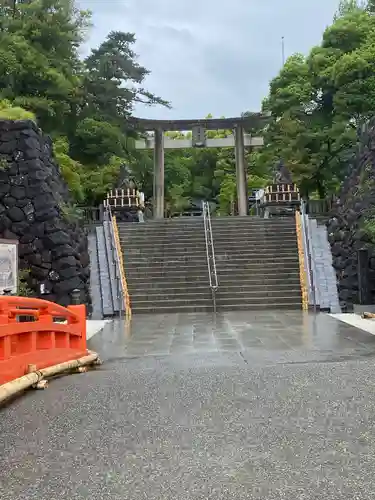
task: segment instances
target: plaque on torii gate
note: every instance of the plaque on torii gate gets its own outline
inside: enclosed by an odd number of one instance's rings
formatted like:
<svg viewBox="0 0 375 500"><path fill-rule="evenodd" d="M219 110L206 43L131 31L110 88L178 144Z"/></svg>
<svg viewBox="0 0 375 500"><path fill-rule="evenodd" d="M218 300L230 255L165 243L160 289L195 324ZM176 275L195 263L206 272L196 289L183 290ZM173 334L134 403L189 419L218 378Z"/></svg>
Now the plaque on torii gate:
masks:
<svg viewBox="0 0 375 500"><path fill-rule="evenodd" d="M199 125L197 125L192 127L192 146L196 148L202 148L206 146L206 130L203 126Z"/></svg>

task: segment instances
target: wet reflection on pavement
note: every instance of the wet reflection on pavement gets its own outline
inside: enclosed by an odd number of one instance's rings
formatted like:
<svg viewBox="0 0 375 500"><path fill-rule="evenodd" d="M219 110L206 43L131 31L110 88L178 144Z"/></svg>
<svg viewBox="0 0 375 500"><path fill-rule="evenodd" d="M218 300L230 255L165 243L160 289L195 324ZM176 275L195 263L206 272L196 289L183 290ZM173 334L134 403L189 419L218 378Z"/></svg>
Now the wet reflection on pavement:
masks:
<svg viewBox="0 0 375 500"><path fill-rule="evenodd" d="M106 326L103 332L92 339L90 343L91 348L99 350L104 358L108 358L170 355L239 352L248 359L277 362L327 359L341 357L371 355L375 353L375 337L322 313L317 315L300 312L255 312L237 311L216 314L206 313L172 314L166 315L144 315L134 316L130 322L116 321Z"/></svg>

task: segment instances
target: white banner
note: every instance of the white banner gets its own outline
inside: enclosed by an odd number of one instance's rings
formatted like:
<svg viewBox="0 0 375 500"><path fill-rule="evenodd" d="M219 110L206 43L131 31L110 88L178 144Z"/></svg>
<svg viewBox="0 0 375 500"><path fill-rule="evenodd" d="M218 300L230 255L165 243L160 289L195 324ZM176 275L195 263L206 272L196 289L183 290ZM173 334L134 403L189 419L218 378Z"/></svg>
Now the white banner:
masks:
<svg viewBox="0 0 375 500"><path fill-rule="evenodd" d="M0 239L0 295L2 295L5 290L11 290L12 294L17 294L18 282L18 241Z"/></svg>

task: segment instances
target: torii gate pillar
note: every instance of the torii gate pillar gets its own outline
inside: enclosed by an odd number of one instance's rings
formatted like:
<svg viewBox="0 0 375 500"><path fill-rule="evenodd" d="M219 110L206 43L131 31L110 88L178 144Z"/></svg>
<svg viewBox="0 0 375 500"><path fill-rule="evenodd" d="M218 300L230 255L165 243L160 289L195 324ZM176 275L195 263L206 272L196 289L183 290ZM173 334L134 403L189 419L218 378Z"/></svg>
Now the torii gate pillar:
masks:
<svg viewBox="0 0 375 500"><path fill-rule="evenodd" d="M238 212L239 216L244 216L248 215L248 196L247 181L246 168L245 155L244 134L244 130L241 125L237 125L235 129L235 149L236 171L237 192L238 208Z"/></svg>
<svg viewBox="0 0 375 500"><path fill-rule="evenodd" d="M155 129L154 134L154 182L153 189L154 211L154 219L164 219L164 131L161 129Z"/></svg>

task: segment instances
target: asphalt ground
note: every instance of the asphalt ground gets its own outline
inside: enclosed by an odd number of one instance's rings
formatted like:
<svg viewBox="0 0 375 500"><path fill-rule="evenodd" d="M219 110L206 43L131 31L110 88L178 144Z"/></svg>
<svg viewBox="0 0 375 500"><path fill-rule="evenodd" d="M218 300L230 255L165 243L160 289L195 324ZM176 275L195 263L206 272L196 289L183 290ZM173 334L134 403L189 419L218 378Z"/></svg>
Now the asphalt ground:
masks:
<svg viewBox="0 0 375 500"><path fill-rule="evenodd" d="M315 316L297 312L249 313L235 312L221 315L197 314L134 317L130 325L119 322L108 325L90 340L90 347L100 352L105 363L97 370L53 380L46 391L31 391L0 409L0 500L43 500L104 499L113 500L268 499L308 500L374 499L375 447L375 337L322 314Z"/></svg>

